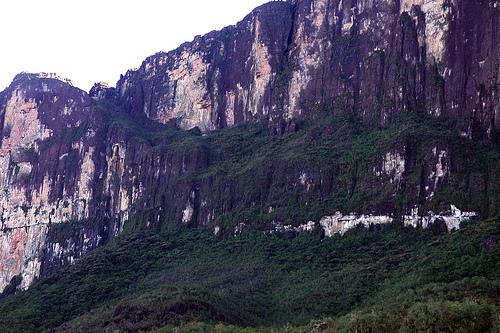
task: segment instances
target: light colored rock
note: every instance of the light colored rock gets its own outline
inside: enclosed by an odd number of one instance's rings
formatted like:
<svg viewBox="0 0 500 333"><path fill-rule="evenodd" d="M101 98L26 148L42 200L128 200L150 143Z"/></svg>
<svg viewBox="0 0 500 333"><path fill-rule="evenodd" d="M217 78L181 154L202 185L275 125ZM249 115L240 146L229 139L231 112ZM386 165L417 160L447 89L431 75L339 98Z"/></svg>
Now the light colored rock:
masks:
<svg viewBox="0 0 500 333"><path fill-rule="evenodd" d="M374 167L373 171L376 176L380 176L384 174L391 177L389 182L397 184L398 189L399 185L403 177L405 170L405 160L404 155L396 151L391 152L387 152L382 161L381 170Z"/></svg>
<svg viewBox="0 0 500 333"><path fill-rule="evenodd" d="M274 75L271 66L269 62L270 56L268 49L265 44L261 40L261 29L262 29L260 20L257 18L252 22L254 33L254 39L251 52L246 62L246 66L251 68L251 72L254 77L254 79L249 88L248 92L249 100L248 111L254 116L260 113L265 115L269 113L269 105L263 101L265 91L266 91Z"/></svg>
<svg viewBox="0 0 500 333"><path fill-rule="evenodd" d="M455 205L451 205L449 211L438 213L440 214L434 214L431 210L427 215L423 216L419 216L417 208L412 209L411 214L403 216L402 221L405 226L409 226L426 228L430 225L434 223L438 220L443 220L449 230L460 229L460 223L478 215L476 212L463 212L459 210Z"/></svg>
<svg viewBox="0 0 500 333"><path fill-rule="evenodd" d="M63 196L57 202L52 202L49 197L52 190L54 180L46 173L41 184L27 188L19 181L26 177L30 177L33 167L30 162L20 160L26 150L38 151L37 141L46 139L53 135L52 131L39 121L39 106L36 100L27 98L23 90L19 88L14 90L6 104L3 133L8 135L3 138L0 150L0 216L1 220L0 243L0 290L4 289L13 276L21 274L23 278L21 287L26 288L39 274L41 262L39 258L50 223L59 223L77 219L88 218L89 213L86 203L92 196L90 185L94 171L94 163L92 159L94 148L91 147L83 154L83 144L79 143L74 148L84 155L77 178L77 185L73 195L68 194L67 189L63 189ZM35 76L61 80L56 75L43 73ZM63 107L66 113L72 112L72 100ZM44 82L43 93L50 90L48 85ZM67 153L58 158L62 162L68 157ZM50 99L56 103L58 99Z"/></svg>
<svg viewBox="0 0 500 333"><path fill-rule="evenodd" d="M395 220L393 218L388 216L382 215L378 216L374 215L360 215L352 213L348 215L344 215L339 212L334 213L336 214L330 216L326 216L320 219L319 223L325 231L325 236L332 237L335 233L339 233L342 235L347 231L355 227L360 224L368 228L371 225L385 224L393 222Z"/></svg>
<svg viewBox="0 0 500 333"><path fill-rule="evenodd" d="M233 234L233 235L237 236L235 235L241 234L241 233L245 227L245 223L241 222L239 224L234 227Z"/></svg>
<svg viewBox="0 0 500 333"><path fill-rule="evenodd" d="M183 211L182 221L183 223L187 223L191 221L194 211L194 209L190 202L188 202L185 209Z"/></svg>
<svg viewBox="0 0 500 333"><path fill-rule="evenodd" d="M428 191L428 195L425 197L428 201L432 199L434 195L439 182L441 181L450 174L449 159L448 149L443 149L438 151L436 146L432 150L433 156L437 159L435 166L428 176L430 185L431 183L433 188L426 188L426 191Z"/></svg>
<svg viewBox="0 0 500 333"><path fill-rule="evenodd" d="M288 86L289 95L284 117L290 119L300 116L302 111L300 106L301 94L305 90L312 79L312 71L321 65L321 56L326 48L330 46L331 42L325 38L323 30L327 19L328 0L316 0L311 3L311 9L309 14L299 20L300 24L297 28L294 37L293 43L294 47L291 51L291 54L295 54L298 62L291 72L291 79ZM310 24L313 28L312 32L306 33L305 26Z"/></svg>
<svg viewBox="0 0 500 333"><path fill-rule="evenodd" d="M309 232L313 231L315 226L315 222L313 221L309 221L305 224L303 224L295 228L294 230L300 232ZM284 226L283 230L287 231L291 229L291 226Z"/></svg>
<svg viewBox="0 0 500 333"><path fill-rule="evenodd" d="M394 217L383 215L367 215L352 213L345 215L337 211L334 215L326 216L322 217L319 222L320 226L325 230L325 236L330 237L337 233L341 235L360 224L366 227L373 225L385 224L394 222ZM440 219L446 223L448 230L459 229L460 223L478 215L476 212L461 212L456 206L451 205L449 211L444 212L437 214L430 212L426 215L422 216L418 215L418 209L412 209L411 214L402 216L402 222L405 226L409 226L426 228ZM311 231L315 223L311 221L306 225L310 228L306 228L302 226L296 229L298 231Z"/></svg>
<svg viewBox="0 0 500 333"><path fill-rule="evenodd" d="M404 0L400 2L400 12L410 12L413 5L421 6L419 7L425 15L425 30L427 54L428 61L431 63L437 63L442 62L446 48L446 35L449 30L448 16L450 12L449 2L445 0Z"/></svg>

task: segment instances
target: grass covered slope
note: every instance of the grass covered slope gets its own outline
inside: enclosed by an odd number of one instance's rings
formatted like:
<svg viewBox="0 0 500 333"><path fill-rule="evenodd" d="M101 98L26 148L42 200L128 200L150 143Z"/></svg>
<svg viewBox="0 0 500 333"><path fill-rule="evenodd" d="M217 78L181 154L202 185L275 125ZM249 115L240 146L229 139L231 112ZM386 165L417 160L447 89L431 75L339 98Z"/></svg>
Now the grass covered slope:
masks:
<svg viewBox="0 0 500 333"><path fill-rule="evenodd" d="M140 234L123 235L115 241L93 252L73 265L15 295L2 296L0 303L0 332L39 332L53 328L62 332L101 332L107 330L134 332L185 326L186 331L215 329L216 325L246 327L277 327L306 325L310 320L332 317L310 325L322 325L326 329L345 331L368 329L379 331L430 329L445 331L490 331L499 324L500 280L500 248L485 249L484 242L491 236L500 236L500 217L488 220L468 222L459 230L451 233L405 228L392 224L370 229L353 229L347 236L321 239L311 234L300 234L295 238L283 239L277 234L245 233L237 237L218 238L205 228L190 228L186 226L173 230L150 230Z"/></svg>

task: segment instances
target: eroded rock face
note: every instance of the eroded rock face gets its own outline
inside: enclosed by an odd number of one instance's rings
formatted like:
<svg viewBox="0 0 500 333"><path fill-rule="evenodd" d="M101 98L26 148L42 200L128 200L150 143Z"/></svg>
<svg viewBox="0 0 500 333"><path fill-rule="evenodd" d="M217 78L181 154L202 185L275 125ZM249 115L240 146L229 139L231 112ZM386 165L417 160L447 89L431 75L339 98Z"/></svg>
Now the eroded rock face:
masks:
<svg viewBox="0 0 500 333"><path fill-rule="evenodd" d="M97 100L110 99L114 98L116 91L116 89L105 82L96 82L89 92L89 95L92 99Z"/></svg>
<svg viewBox="0 0 500 333"><path fill-rule="evenodd" d="M452 206L439 209L445 213L418 215L418 206L436 199L441 189L447 186L453 169L464 168L453 160L453 152L445 142L419 150L404 142L387 150L363 170L356 171L336 183L332 180L340 171L332 168L328 174L322 166L296 165L285 168L271 163L260 179L273 189L262 191L259 197L245 198L246 178L230 182L210 176L199 180L194 177L210 164L211 155L203 145L172 149L153 149L153 139L139 139L106 116L107 104L136 120L144 116L164 124L174 122L183 129L198 127L203 134L247 121L265 121L274 134L294 133L299 119L313 120L327 113L352 117L374 126L389 126L399 114L409 112L427 114L435 118L454 118L459 133L468 138L495 141L500 125L498 117L500 53L497 35L499 28L499 7L497 2L407 0L400 2L388 0L295 0L271 2L256 9L236 25L197 38L168 53L159 53L146 59L139 69L129 71L118 81L116 89L104 83L97 83L88 94L52 74L21 74L0 96L0 291L17 275L22 275L21 287L25 289L37 276L46 276L120 234L127 218L144 208L146 226L165 223L209 224L238 205L267 207L269 215L276 209L273 191L286 193L291 188L298 189L300 204L311 204L330 195L334 186L345 186L344 196L352 195L357 183L366 183L369 191L380 183L388 193L370 193L381 197L377 207L359 205L359 211L345 215L332 209L317 221L295 221L295 230L311 230L319 224L327 234L342 233L360 223L367 225L391 222L399 214L404 224L424 227L438 220L446 223L448 229L457 228L460 221L473 216ZM419 202L394 203L395 196L403 194ZM236 234L245 229L245 222L238 220L232 233ZM77 224L64 230L54 226L71 221ZM414 181L404 180L413 172ZM417 149L424 156L415 156Z"/></svg>
<svg viewBox="0 0 500 333"><path fill-rule="evenodd" d="M92 190L88 183L93 176L94 167L92 160L93 147L88 147L85 151L81 149L72 154L71 158L82 158L83 164L75 160L75 165L82 164L67 174L56 174L58 167L52 163L64 164L69 158L69 152L62 152L62 142L48 150L42 145L67 129L77 130L87 119L90 109L90 101L87 94L75 88L68 82L53 75L39 74L22 74L17 77L9 88L2 94L1 123L0 180L0 211L1 221L0 246L3 250L0 254L0 289L3 289L14 275L21 274L23 278L21 286L26 288L39 273L41 263L39 254L44 244L49 224L89 217L89 210L85 204L92 197ZM61 178L69 175L69 180Z"/></svg>
<svg viewBox="0 0 500 333"><path fill-rule="evenodd" d="M311 232L318 226L322 228L325 236L330 237L336 234L344 235L348 231L359 226L369 228L374 226L392 223L396 220L396 216L352 213L345 215L338 211L334 214L321 217L317 223L313 220L295 227L288 225L276 224L271 231L286 232L294 231L295 232ZM442 223L447 231L458 230L461 223L479 215L475 212L462 212L455 205L450 205L450 209L436 214L431 211L424 215L419 215L418 209L411 210L410 215L402 215L402 222L404 226L411 226L415 228L428 228L437 223ZM245 223L240 223L234 229L233 234L238 235L245 227ZM215 230L220 230L217 225Z"/></svg>
<svg viewBox="0 0 500 333"><path fill-rule="evenodd" d="M413 209L410 215L405 215L402 217L402 221L405 226L410 225L414 227L419 227L426 228L437 221L443 221L446 226L448 230L459 229L460 223L478 215L476 212L463 212L453 205L451 205L450 210L436 214L432 212L427 212L429 213L423 216L418 214L418 209Z"/></svg>
<svg viewBox="0 0 500 333"><path fill-rule="evenodd" d="M497 117L498 99L499 47L497 41L499 26L497 2L493 1L479 3L471 1L433 1L411 0L400 2L381 0L348 1L330 0L302 0L283 2L271 2L256 9L237 25L199 37L171 52L157 54L147 59L139 69L129 71L117 84L120 102L133 112L142 112L152 119L162 122L175 118L184 129L199 127L203 133L253 119L265 119L281 133L281 122L294 118L313 118L322 112L350 112L375 125L389 125L396 113L403 112L423 112L436 117L452 117L458 119L463 136L490 137L500 128Z"/></svg>
<svg viewBox="0 0 500 333"><path fill-rule="evenodd" d="M159 53L146 59L139 69L129 71L116 83L120 102L133 114L144 113L150 118L164 123L173 118L177 119L180 126L186 129L197 127L206 132L256 118L266 117L270 114L274 82L287 49L287 43L292 23L292 8L285 2L277 2L257 8L237 25L225 28L221 31L210 33L202 37L198 36L193 42L183 44L176 50L166 53Z"/></svg>
<svg viewBox="0 0 500 333"><path fill-rule="evenodd" d="M14 276L22 276L20 288L27 288L36 277L49 275L65 265L70 264L98 246L103 245L120 234L134 204L142 200L137 209L149 208L158 200L168 200L165 204L166 213L172 214L171 221L181 221L182 206L191 195L192 188L179 186L166 197L155 193L165 187L171 186L180 177L184 177L207 166L203 150L173 151L167 154L150 150L152 144L131 136L121 126L110 123L98 101L105 99L111 88L103 84L97 85L92 97L83 91L74 87L67 81L52 75L24 73L17 76L10 87L0 94L0 118L1 134L0 165L0 289L4 288Z"/></svg>

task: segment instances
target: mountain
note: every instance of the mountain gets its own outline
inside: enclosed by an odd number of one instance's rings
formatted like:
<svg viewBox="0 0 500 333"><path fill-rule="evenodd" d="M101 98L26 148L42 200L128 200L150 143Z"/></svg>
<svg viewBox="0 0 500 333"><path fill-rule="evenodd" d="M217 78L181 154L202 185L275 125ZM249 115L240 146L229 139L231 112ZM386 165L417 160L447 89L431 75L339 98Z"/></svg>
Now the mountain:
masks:
<svg viewBox="0 0 500 333"><path fill-rule="evenodd" d="M373 225L393 222L416 227L434 225L451 230L473 216L489 217L499 214L499 99L499 9L496 1L359 1L297 0L270 2L256 9L236 25L198 37L168 53L158 53L146 59L139 69L127 71L113 87L103 83L96 84L88 94L53 74L20 73L0 96L1 149L0 154L0 219L0 288L25 289L37 279L47 277L125 232L181 225L208 226L224 237L249 230L308 231L330 235L346 232L358 224Z"/></svg>

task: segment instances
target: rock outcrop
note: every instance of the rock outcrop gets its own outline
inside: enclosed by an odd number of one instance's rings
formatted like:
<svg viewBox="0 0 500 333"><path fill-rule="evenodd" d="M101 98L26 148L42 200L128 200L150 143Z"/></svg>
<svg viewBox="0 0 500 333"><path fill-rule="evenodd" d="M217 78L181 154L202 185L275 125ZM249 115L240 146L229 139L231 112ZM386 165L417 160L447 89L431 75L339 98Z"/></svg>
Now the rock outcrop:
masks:
<svg viewBox="0 0 500 333"><path fill-rule="evenodd" d="M1 129L0 178L2 189L0 193L0 289L4 288L14 276L22 275L20 287L25 288L38 276L46 276L63 266L71 263L96 247L106 243L121 233L124 223L128 218L133 203L144 198L153 202L157 199L154 192L163 186L172 186L176 179L205 166L204 155L194 148L184 151L174 151L164 155L150 150L151 144L133 135L121 122L115 106L102 105L98 102L113 95L113 89L104 84L97 84L90 95L55 75L22 73L16 77L10 87L0 94L0 123ZM182 196L180 187L174 195ZM172 206L180 205L176 200L172 200Z"/></svg>
<svg viewBox="0 0 500 333"><path fill-rule="evenodd" d="M46 234L50 224L76 219L89 218L88 202L92 196L92 188L89 183L94 177L93 147L82 143L90 134L80 132L82 125L88 121L91 103L88 95L55 76L22 74L17 76L11 86L2 93L1 110L1 133L0 182L1 189L0 208L2 230L0 238L0 275L2 279L0 285L2 289L13 275L23 274L22 287L28 286L40 271L39 254L45 242ZM49 141L57 141L63 131L71 131L79 134L78 141L82 144L58 141L49 150L44 147ZM76 165L69 170L69 165Z"/></svg>
<svg viewBox="0 0 500 333"><path fill-rule="evenodd" d="M187 129L197 127L206 132L269 115L273 108L272 100L276 77L283 64L283 58L287 52L288 41L292 25L293 7L284 2L274 2L258 8L236 25L198 37L192 42L183 44L177 49L168 53L159 53L146 59L139 69L128 71L117 83L120 104L133 114L144 113L150 118L160 122L176 119L181 127Z"/></svg>
<svg viewBox="0 0 500 333"><path fill-rule="evenodd" d="M256 9L236 25L198 37L170 52L156 54L146 59L140 67L123 75L114 88L104 83L97 83L88 94L72 85L70 81L51 74L19 74L7 90L0 93L0 223L0 290L13 281L24 289L40 276L47 276L117 236L130 216L139 216L145 227L170 223L213 224L218 233L224 229L217 218L240 207L251 210L261 206L269 220L269 226L286 224L279 218L278 196L293 193L295 205L311 205L332 195L336 186L344 188L339 193L352 197L361 182L371 191L360 197L356 212L345 215L332 206L310 223L297 217L289 227L307 230L321 226L330 234L344 231L357 224L374 224L394 221L417 226L444 220L449 229L458 227L458 222L473 215L441 202L440 214L417 215L422 204L434 201L447 186L462 186L469 198L494 192L487 174L469 174L468 182L458 184L453 175L470 172L455 157L451 145L441 142L429 147L415 148L412 142L400 142L365 164L365 170L351 165L322 166L299 162L269 161L257 171L246 165L233 180L223 179L216 163L235 160L228 151L216 155L201 135L246 122L265 123L272 134L295 133L301 121L313 122L326 114L347 117L378 128L387 128L403 114L427 115L453 123L455 131L466 138L498 144L500 122L498 118L500 54L498 39L500 10L496 1L361 0L357 1L314 0L272 1ZM241 232L248 221L234 220L228 228L235 233ZM488 210L492 203L481 205L475 203L463 210ZM373 205L362 202L373 192L379 202ZM251 186L263 186L259 194L248 193ZM469 190L469 182L478 181L478 190ZM371 190L377 186L385 187L382 194ZM405 202L394 203L396 196L407 198Z"/></svg>

